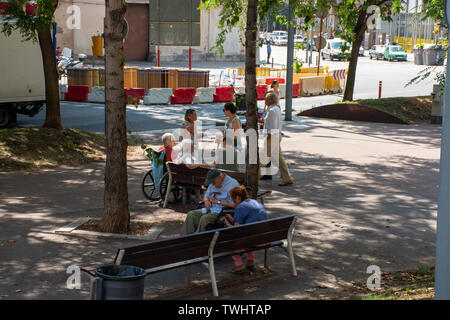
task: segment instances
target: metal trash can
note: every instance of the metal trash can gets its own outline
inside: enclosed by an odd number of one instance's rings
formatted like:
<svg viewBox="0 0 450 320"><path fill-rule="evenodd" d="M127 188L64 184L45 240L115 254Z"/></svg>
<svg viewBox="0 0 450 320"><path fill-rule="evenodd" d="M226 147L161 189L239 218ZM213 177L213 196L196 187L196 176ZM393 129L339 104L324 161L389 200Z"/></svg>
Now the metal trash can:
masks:
<svg viewBox="0 0 450 320"><path fill-rule="evenodd" d="M446 55L446 51L444 47L440 45L436 47L436 65L441 66L445 65L444 64L444 60Z"/></svg>
<svg viewBox="0 0 450 320"><path fill-rule="evenodd" d="M424 64L423 57L423 49L421 48L417 48L415 49L414 50L414 64L418 65L422 65Z"/></svg>
<svg viewBox="0 0 450 320"><path fill-rule="evenodd" d="M125 265L108 265L97 268L95 272L96 277L92 281L94 282L91 288L95 300L143 300L144 292L144 282L146 273L144 269L138 267Z"/></svg>
<svg viewBox="0 0 450 320"><path fill-rule="evenodd" d="M424 60L424 65L432 66L437 64L437 50L434 48L426 48L425 47L423 56Z"/></svg>

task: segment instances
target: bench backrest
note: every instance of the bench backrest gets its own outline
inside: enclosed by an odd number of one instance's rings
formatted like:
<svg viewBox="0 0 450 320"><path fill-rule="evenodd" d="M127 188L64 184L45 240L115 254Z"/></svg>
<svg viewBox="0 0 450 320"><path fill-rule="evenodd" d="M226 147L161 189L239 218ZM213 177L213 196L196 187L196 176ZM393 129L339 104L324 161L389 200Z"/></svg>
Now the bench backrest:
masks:
<svg viewBox="0 0 450 320"><path fill-rule="evenodd" d="M131 265L147 269L181 262L189 260L208 256L208 250L216 232L220 232L214 247L213 254L228 252L241 249L249 248L268 243L287 239L289 231L294 222L295 216L291 215L282 217L235 227L213 230L175 238L153 241L145 244L123 248L118 250L115 263L120 252L123 249L123 255L120 262L121 265Z"/></svg>
<svg viewBox="0 0 450 320"><path fill-rule="evenodd" d="M228 252L234 250L254 247L260 245L282 240L287 239L290 228L296 216L292 215L279 218L270 219L262 222L253 223L230 228L227 228L216 230L220 232L214 248L214 253L219 253Z"/></svg>
<svg viewBox="0 0 450 320"><path fill-rule="evenodd" d="M167 162L167 168L169 172L172 176L173 182L195 185L199 186L203 185L206 178L207 174L210 169L208 168L201 167L190 169L184 164L176 164L172 162ZM245 181L245 173L226 170L220 170L224 173L237 180L242 185Z"/></svg>
<svg viewBox="0 0 450 320"><path fill-rule="evenodd" d="M115 264L118 258L120 250L124 250L124 254L120 262L121 265L132 265L146 269L188 260L207 256L210 243L214 236L214 232L194 234L170 239L159 240L153 241L145 244L119 249L117 254Z"/></svg>

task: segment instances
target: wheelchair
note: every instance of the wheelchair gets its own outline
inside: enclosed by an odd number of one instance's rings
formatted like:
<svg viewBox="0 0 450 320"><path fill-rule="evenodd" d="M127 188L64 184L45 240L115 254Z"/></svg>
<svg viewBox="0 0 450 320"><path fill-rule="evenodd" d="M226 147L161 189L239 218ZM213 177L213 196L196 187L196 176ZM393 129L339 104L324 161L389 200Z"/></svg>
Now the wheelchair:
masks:
<svg viewBox="0 0 450 320"><path fill-rule="evenodd" d="M154 176L152 167L145 173L142 179L141 186L142 191L144 196L149 200L156 201L164 198L166 194L168 183L169 177L166 166L167 158L164 150L158 151L151 149L152 157L160 158L164 153L162 167L163 165L163 174L159 182L159 190L157 190ZM172 197L174 202L177 202L182 196L182 192L181 188L172 188Z"/></svg>

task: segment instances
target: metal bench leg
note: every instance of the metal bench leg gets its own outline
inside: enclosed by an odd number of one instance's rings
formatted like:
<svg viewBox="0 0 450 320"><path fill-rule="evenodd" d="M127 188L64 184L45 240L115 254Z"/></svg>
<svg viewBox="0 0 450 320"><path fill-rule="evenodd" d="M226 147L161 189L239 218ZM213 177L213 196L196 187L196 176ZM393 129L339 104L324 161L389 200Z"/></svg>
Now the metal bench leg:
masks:
<svg viewBox="0 0 450 320"><path fill-rule="evenodd" d="M287 248L289 256L290 264L291 262L292 274L293 276L297 276L296 266L295 264L294 255L292 247L292 243L293 235L294 231L295 219L294 219L288 233L287 242Z"/></svg>
<svg viewBox="0 0 450 320"><path fill-rule="evenodd" d="M213 252L215 244L219 235L219 231L216 231L214 236L212 240L211 241L208 252L208 266L210 274L212 284L213 296L217 297L218 295L218 290L216 280L214 265L214 261Z"/></svg>
<svg viewBox="0 0 450 320"><path fill-rule="evenodd" d="M213 294L213 296L217 297L218 295L218 290L217 286L215 273L214 264L213 257L209 258L209 262L208 265L211 279Z"/></svg>
<svg viewBox="0 0 450 320"><path fill-rule="evenodd" d="M267 248L265 249L264 260L264 268L268 270L269 268L269 248Z"/></svg>
<svg viewBox="0 0 450 320"><path fill-rule="evenodd" d="M190 266L186 266L186 288L189 288L191 284L191 277Z"/></svg>
<svg viewBox="0 0 450 320"><path fill-rule="evenodd" d="M169 179L167 188L166 192L165 199L164 203L163 208L166 208L168 203L169 198L172 186L172 180L171 175L169 175Z"/></svg>

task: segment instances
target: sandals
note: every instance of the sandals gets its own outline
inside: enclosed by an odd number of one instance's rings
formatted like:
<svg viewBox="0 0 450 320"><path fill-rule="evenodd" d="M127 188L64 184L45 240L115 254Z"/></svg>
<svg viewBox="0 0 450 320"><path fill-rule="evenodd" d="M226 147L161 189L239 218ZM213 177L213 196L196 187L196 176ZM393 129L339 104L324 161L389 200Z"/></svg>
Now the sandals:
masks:
<svg viewBox="0 0 450 320"><path fill-rule="evenodd" d="M246 268L247 269L251 271L251 272L255 272L256 270L255 265L253 260L252 263L249 264L247 261Z"/></svg>
<svg viewBox="0 0 450 320"><path fill-rule="evenodd" d="M230 269L230 273L235 274L239 274L237 275L244 274L247 272L247 268L239 269L244 266L242 265L240 266L235 266Z"/></svg>

